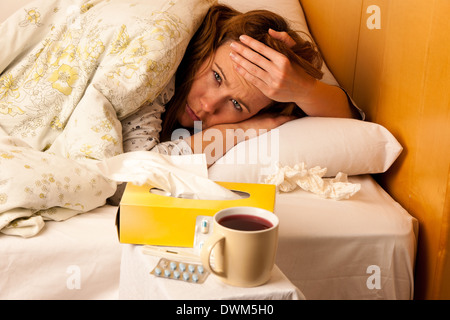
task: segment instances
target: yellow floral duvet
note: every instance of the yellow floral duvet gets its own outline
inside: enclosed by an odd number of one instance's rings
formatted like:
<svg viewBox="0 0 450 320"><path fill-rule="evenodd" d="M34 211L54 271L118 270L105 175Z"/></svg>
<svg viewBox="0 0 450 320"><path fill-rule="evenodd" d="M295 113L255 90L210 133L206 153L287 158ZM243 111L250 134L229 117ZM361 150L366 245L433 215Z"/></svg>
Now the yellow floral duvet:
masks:
<svg viewBox="0 0 450 320"><path fill-rule="evenodd" d="M175 72L190 39L213 0L95 0L91 1L61 0L35 1L21 9L0 25L0 41L2 48L0 52L0 231L5 234L27 237L36 235L43 227L46 219L63 220L102 205L116 191L116 183L105 178L97 169L96 162L122 153L122 132L120 120L137 111L143 104L153 101L164 88Z"/></svg>

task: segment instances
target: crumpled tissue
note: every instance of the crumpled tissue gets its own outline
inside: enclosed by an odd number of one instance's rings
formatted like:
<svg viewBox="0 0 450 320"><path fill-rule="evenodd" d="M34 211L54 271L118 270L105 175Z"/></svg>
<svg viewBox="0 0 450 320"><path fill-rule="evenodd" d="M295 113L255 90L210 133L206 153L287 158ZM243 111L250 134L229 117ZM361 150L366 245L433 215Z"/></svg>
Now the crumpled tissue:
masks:
<svg viewBox="0 0 450 320"><path fill-rule="evenodd" d="M275 184L278 190L282 192L289 192L294 190L298 187L306 191L309 191L322 197L337 200L348 199L360 190L361 185L348 182L347 175L344 173L339 172L335 178L322 178L326 173L327 169L318 166L308 169L304 163L300 163L293 166L281 166L277 164L275 172L265 178L265 183Z"/></svg>
<svg viewBox="0 0 450 320"><path fill-rule="evenodd" d="M239 195L219 185L206 177L208 176L206 159L204 154L182 155L178 156L172 155L165 155L148 151L137 151L122 154L109 158L97 163L98 170L106 177L114 181L121 182L130 182L136 185L148 184L155 188L161 189L173 197L209 200L229 200L240 199Z"/></svg>

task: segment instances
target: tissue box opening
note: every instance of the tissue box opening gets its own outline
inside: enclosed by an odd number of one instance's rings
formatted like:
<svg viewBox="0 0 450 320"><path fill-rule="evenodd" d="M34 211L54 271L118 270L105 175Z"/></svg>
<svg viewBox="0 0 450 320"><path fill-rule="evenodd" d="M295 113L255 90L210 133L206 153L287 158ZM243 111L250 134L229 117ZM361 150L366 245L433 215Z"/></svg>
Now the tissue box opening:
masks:
<svg viewBox="0 0 450 320"><path fill-rule="evenodd" d="M218 184L241 195L241 199L233 200L198 200L172 197L156 192L149 192L154 187L150 185L137 186L131 183L127 184L117 213L116 224L119 240L122 243L185 247L193 247L195 232L196 216L212 216L220 210L230 207L241 206L258 207L274 212L276 185L264 184L232 183L226 182L215 182Z"/></svg>

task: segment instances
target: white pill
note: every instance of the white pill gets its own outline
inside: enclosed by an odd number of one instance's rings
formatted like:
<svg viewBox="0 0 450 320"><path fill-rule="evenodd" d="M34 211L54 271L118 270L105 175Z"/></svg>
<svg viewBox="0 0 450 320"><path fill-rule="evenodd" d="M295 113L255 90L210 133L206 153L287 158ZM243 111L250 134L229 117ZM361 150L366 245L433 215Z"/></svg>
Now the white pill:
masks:
<svg viewBox="0 0 450 320"><path fill-rule="evenodd" d="M203 274L204 270L203 266L199 265L197 268L198 272L201 274Z"/></svg>
<svg viewBox="0 0 450 320"><path fill-rule="evenodd" d="M203 221L202 219L201 226L201 233L205 234L209 232L209 224L208 220L204 219Z"/></svg>

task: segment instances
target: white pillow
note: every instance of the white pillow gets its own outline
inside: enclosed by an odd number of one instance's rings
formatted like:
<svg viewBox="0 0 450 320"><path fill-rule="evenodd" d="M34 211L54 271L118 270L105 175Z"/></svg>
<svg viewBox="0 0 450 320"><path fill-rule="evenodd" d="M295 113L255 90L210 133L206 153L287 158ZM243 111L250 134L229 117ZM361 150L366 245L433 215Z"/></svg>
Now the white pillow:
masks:
<svg viewBox="0 0 450 320"><path fill-rule="evenodd" d="M326 177L333 177L340 172L350 175L381 173L386 171L398 157L403 148L391 133L381 125L354 119L306 117L291 121L269 132L243 142L236 146L209 168L209 178L216 181L259 183L264 182L265 176L274 172L277 164L292 166L304 162L308 168L319 166L327 169Z"/></svg>

